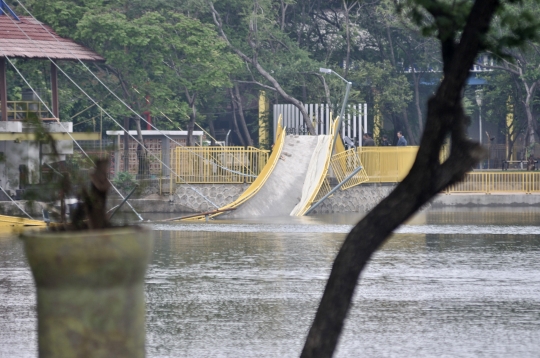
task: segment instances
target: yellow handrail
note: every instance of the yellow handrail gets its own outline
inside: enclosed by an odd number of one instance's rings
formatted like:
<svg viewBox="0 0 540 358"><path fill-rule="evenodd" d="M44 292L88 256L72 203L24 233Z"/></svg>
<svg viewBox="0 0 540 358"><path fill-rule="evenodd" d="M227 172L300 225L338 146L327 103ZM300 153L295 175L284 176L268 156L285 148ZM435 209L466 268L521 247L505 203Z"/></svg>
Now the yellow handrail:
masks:
<svg viewBox="0 0 540 358"><path fill-rule="evenodd" d="M252 147L237 147L229 146L225 147L218 146L214 147L176 147L172 158L172 169L177 174L176 183L198 183L202 184L215 183L252 183L257 177L268 161L269 151L259 149Z"/></svg>
<svg viewBox="0 0 540 358"><path fill-rule="evenodd" d="M331 167L339 184L357 168L362 165L358 152L354 148L344 151L338 152L331 157ZM365 168L363 168L345 183L341 186L340 190L345 190L352 187L370 181Z"/></svg>
<svg viewBox="0 0 540 358"><path fill-rule="evenodd" d="M526 193L524 194L540 193L540 172L470 172L466 174L465 178L462 182L454 184L444 191L448 194L455 193L483 193L487 194L498 193Z"/></svg>
<svg viewBox="0 0 540 358"><path fill-rule="evenodd" d="M370 183L399 182L407 175L412 167L418 151L418 147L414 146L408 146L404 147L361 147L357 148L361 163L363 163Z"/></svg>

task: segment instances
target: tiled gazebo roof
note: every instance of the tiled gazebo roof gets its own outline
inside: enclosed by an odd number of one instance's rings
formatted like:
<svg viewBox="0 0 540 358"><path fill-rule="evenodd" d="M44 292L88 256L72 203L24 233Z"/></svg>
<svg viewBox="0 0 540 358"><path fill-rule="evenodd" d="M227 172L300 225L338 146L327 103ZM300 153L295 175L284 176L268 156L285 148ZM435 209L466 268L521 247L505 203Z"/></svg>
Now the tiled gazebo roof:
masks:
<svg viewBox="0 0 540 358"><path fill-rule="evenodd" d="M5 57L43 59L48 57L54 60L79 60L90 61L104 61L104 58L91 50L84 47L71 40L60 37L50 27L39 22L31 17L20 16L20 22L7 15L0 15L0 57Z"/></svg>

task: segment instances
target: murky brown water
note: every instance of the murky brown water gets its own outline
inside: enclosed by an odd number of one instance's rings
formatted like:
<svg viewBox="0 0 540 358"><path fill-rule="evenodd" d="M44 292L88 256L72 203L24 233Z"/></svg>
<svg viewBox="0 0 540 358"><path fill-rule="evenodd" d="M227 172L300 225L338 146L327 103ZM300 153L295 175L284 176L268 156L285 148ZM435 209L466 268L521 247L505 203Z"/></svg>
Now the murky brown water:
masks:
<svg viewBox="0 0 540 358"><path fill-rule="evenodd" d="M376 256L363 276L337 353L338 357L368 356L373 357L537 357L540 347L540 210L501 209L496 211L428 211L402 227ZM217 222L206 224L162 224L153 226L157 231L154 258L147 277L147 357L291 357L298 356L324 286L334 255L355 217L342 215L300 219L284 218L269 221ZM0 357L36 357L36 349L34 289L30 273L25 263L20 242L13 238L0 238Z"/></svg>

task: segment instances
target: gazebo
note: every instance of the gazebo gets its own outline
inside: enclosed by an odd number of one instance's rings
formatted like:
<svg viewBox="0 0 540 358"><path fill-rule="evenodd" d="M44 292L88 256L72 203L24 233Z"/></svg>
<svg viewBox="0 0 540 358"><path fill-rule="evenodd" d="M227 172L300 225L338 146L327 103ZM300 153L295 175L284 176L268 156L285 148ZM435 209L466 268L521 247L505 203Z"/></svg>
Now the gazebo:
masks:
<svg viewBox="0 0 540 358"><path fill-rule="evenodd" d="M0 163L0 187L13 189L22 188L23 182L34 183L38 180L40 167L44 162L51 161L47 156L51 152L44 146L34 144L35 137L33 127L24 121L31 116L42 121L58 144L60 160L65 160L65 155L73 153L73 140L100 140L101 133L72 132L73 122L60 122L57 71L55 61L63 60L72 61L94 61L103 62L104 58L91 50L69 39L60 37L49 27L31 17L25 16L17 16L4 1L0 0L0 154L5 160ZM52 110L50 114L42 104L33 90L29 89L30 98L14 101L8 99L7 67L9 60L17 58L44 60L50 61L50 94L51 102L47 106Z"/></svg>

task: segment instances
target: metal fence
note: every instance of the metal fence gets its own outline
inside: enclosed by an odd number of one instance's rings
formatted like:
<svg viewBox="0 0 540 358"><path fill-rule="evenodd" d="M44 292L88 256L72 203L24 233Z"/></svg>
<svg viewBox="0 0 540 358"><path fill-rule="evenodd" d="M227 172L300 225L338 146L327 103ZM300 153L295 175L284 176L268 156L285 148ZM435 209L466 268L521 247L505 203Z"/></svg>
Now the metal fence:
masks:
<svg viewBox="0 0 540 358"><path fill-rule="evenodd" d="M362 165L358 152L354 149L349 149L349 150L338 153L332 156L330 163L337 180L340 183L357 168ZM342 191L352 187L363 183L370 180L364 167L344 184L341 188Z"/></svg>
<svg viewBox="0 0 540 358"><path fill-rule="evenodd" d="M400 182L409 172L413 164L419 147L413 146L406 147L361 147L357 148L360 159L363 164L369 179L368 183L391 183Z"/></svg>
<svg viewBox="0 0 540 358"><path fill-rule="evenodd" d="M262 150L252 147L238 147L229 146L225 147L177 147L171 151L171 162L173 171L177 174L175 178L175 183L249 183L253 182L262 170L268 159L270 151Z"/></svg>
<svg viewBox="0 0 540 358"><path fill-rule="evenodd" d="M66 155L66 160L68 164L75 168L82 170L89 170L94 167L93 161L98 158L101 159L108 158L110 161L109 176L111 179L117 177L124 170L115 171L115 151L111 143L105 141L102 145L103 150L100 150L100 144L93 141L80 141L79 145L81 146L84 152L78 147L74 147L73 154ZM163 177L163 161L161 150L148 150L144 153L130 152L128 158L128 168L127 172L137 179L158 179ZM121 151L120 162L123 163L123 153Z"/></svg>
<svg viewBox="0 0 540 358"><path fill-rule="evenodd" d="M451 186L444 192L449 194L454 193L483 193L487 194L498 193L526 193L524 194L540 193L540 172L471 172L466 174L465 179L461 182Z"/></svg>
<svg viewBox="0 0 540 358"><path fill-rule="evenodd" d="M510 172L488 171L473 171L467 173L463 181L453 185L446 190L445 193L483 193L487 194L496 193L524 193L529 194L536 193L540 193L540 172ZM408 147L363 147L358 149L361 161L364 165L370 183L393 183L400 182L409 172L415 159L419 147L411 146ZM441 161L444 161L448 154L447 148L443 147L441 154Z"/></svg>
<svg viewBox="0 0 540 358"><path fill-rule="evenodd" d="M303 118L298 108L291 104L275 104L273 108L274 142L278 120L282 115L283 125L286 128L287 134L304 135L308 134ZM341 129L341 135L351 138L360 139L363 133L367 133L367 104L353 104L347 106L347 111ZM313 126L317 135L326 134L330 133L333 121L337 115L337 112L332 113L331 108L328 104L304 104L304 107L312 121ZM339 104L335 106L338 112L341 108Z"/></svg>

